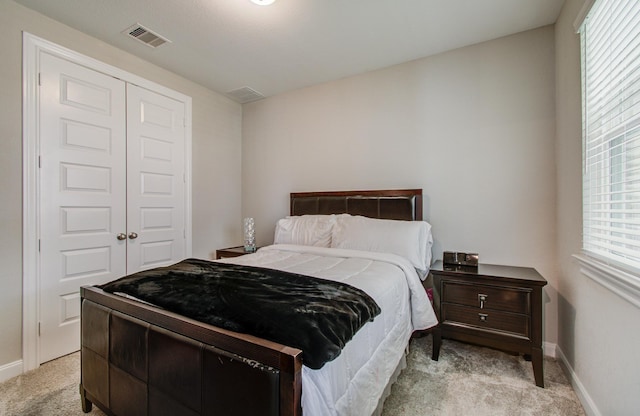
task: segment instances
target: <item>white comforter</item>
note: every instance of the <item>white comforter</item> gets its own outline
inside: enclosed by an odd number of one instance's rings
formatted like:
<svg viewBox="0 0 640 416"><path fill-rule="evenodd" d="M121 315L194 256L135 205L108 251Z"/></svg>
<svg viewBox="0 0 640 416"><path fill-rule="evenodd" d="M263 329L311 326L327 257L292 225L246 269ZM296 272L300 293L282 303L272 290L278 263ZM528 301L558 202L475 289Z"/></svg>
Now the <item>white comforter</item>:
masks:
<svg viewBox="0 0 640 416"><path fill-rule="evenodd" d="M380 398L403 354L413 330L426 329L438 323L426 293L414 268L406 259L392 254L328 248L287 245L282 244L264 247L254 254L221 260L225 262L273 268L343 282L363 290L371 296L381 308L382 313L363 327L345 347L339 357L317 370L302 366L302 406L304 416L351 415L370 415L376 408Z"/></svg>

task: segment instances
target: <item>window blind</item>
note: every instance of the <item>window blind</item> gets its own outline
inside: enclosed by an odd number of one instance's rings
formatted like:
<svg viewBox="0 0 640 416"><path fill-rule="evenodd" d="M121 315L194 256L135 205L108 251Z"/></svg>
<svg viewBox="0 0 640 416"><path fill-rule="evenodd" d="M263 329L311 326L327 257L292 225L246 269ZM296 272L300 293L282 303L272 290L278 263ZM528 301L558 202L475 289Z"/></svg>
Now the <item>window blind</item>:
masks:
<svg viewBox="0 0 640 416"><path fill-rule="evenodd" d="M582 54L583 114L583 249L585 253L638 274L640 270L640 0L596 0L580 29Z"/></svg>

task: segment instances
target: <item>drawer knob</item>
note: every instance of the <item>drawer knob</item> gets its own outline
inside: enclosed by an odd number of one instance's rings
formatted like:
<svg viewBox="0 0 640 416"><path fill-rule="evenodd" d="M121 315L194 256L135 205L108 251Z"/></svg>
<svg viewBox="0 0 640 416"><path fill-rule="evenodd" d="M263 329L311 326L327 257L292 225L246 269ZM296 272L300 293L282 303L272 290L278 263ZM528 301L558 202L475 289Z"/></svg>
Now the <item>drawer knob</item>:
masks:
<svg viewBox="0 0 640 416"><path fill-rule="evenodd" d="M478 315L479 317L480 321L485 322L486 322L488 318L488 314L479 313Z"/></svg>
<svg viewBox="0 0 640 416"><path fill-rule="evenodd" d="M478 294L478 299L480 304L480 308L482 309L484 308L484 304L487 300L487 297L489 297L485 294Z"/></svg>

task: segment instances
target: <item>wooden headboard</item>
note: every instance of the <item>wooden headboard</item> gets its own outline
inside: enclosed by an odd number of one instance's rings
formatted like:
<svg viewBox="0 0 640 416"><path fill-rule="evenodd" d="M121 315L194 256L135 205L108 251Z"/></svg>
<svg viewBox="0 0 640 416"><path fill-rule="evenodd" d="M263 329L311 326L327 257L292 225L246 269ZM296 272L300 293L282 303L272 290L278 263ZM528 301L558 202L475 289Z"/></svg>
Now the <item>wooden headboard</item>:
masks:
<svg viewBox="0 0 640 416"><path fill-rule="evenodd" d="M353 215L360 215L373 218L404 220L422 220L422 189L404 189L402 190L382 190L348 191L308 192L290 193L290 215L321 214L336 214L347 213Z"/></svg>

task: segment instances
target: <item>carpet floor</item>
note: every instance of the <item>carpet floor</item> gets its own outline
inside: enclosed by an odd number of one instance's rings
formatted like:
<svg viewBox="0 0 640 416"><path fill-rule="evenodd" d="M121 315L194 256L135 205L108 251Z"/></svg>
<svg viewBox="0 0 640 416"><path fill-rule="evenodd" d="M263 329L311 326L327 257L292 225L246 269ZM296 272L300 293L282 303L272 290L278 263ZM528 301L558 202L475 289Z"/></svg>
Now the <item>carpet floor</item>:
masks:
<svg viewBox="0 0 640 416"><path fill-rule="evenodd" d="M535 387L531 365L520 357L494 350L444 339L438 362L430 360L431 336L412 340L406 368L399 377L384 405L383 416L447 416L471 415L476 416L523 415L545 415L580 416L585 414L576 395L557 362L547 356L544 361L545 389ZM0 384L0 415L12 416L43 415L83 415L78 391L80 360L78 352L44 364L38 369L19 376ZM90 415L104 415L95 405Z"/></svg>
<svg viewBox="0 0 640 416"><path fill-rule="evenodd" d="M408 366L400 375L384 405L383 416L420 416L424 415L451 416L469 415L478 416L581 416L585 414L580 402L556 359L545 357L543 361L545 389L535 386L531 362L525 361L522 357L495 350L443 339L438 362L430 360L432 336L412 339L410 352L407 358Z"/></svg>

